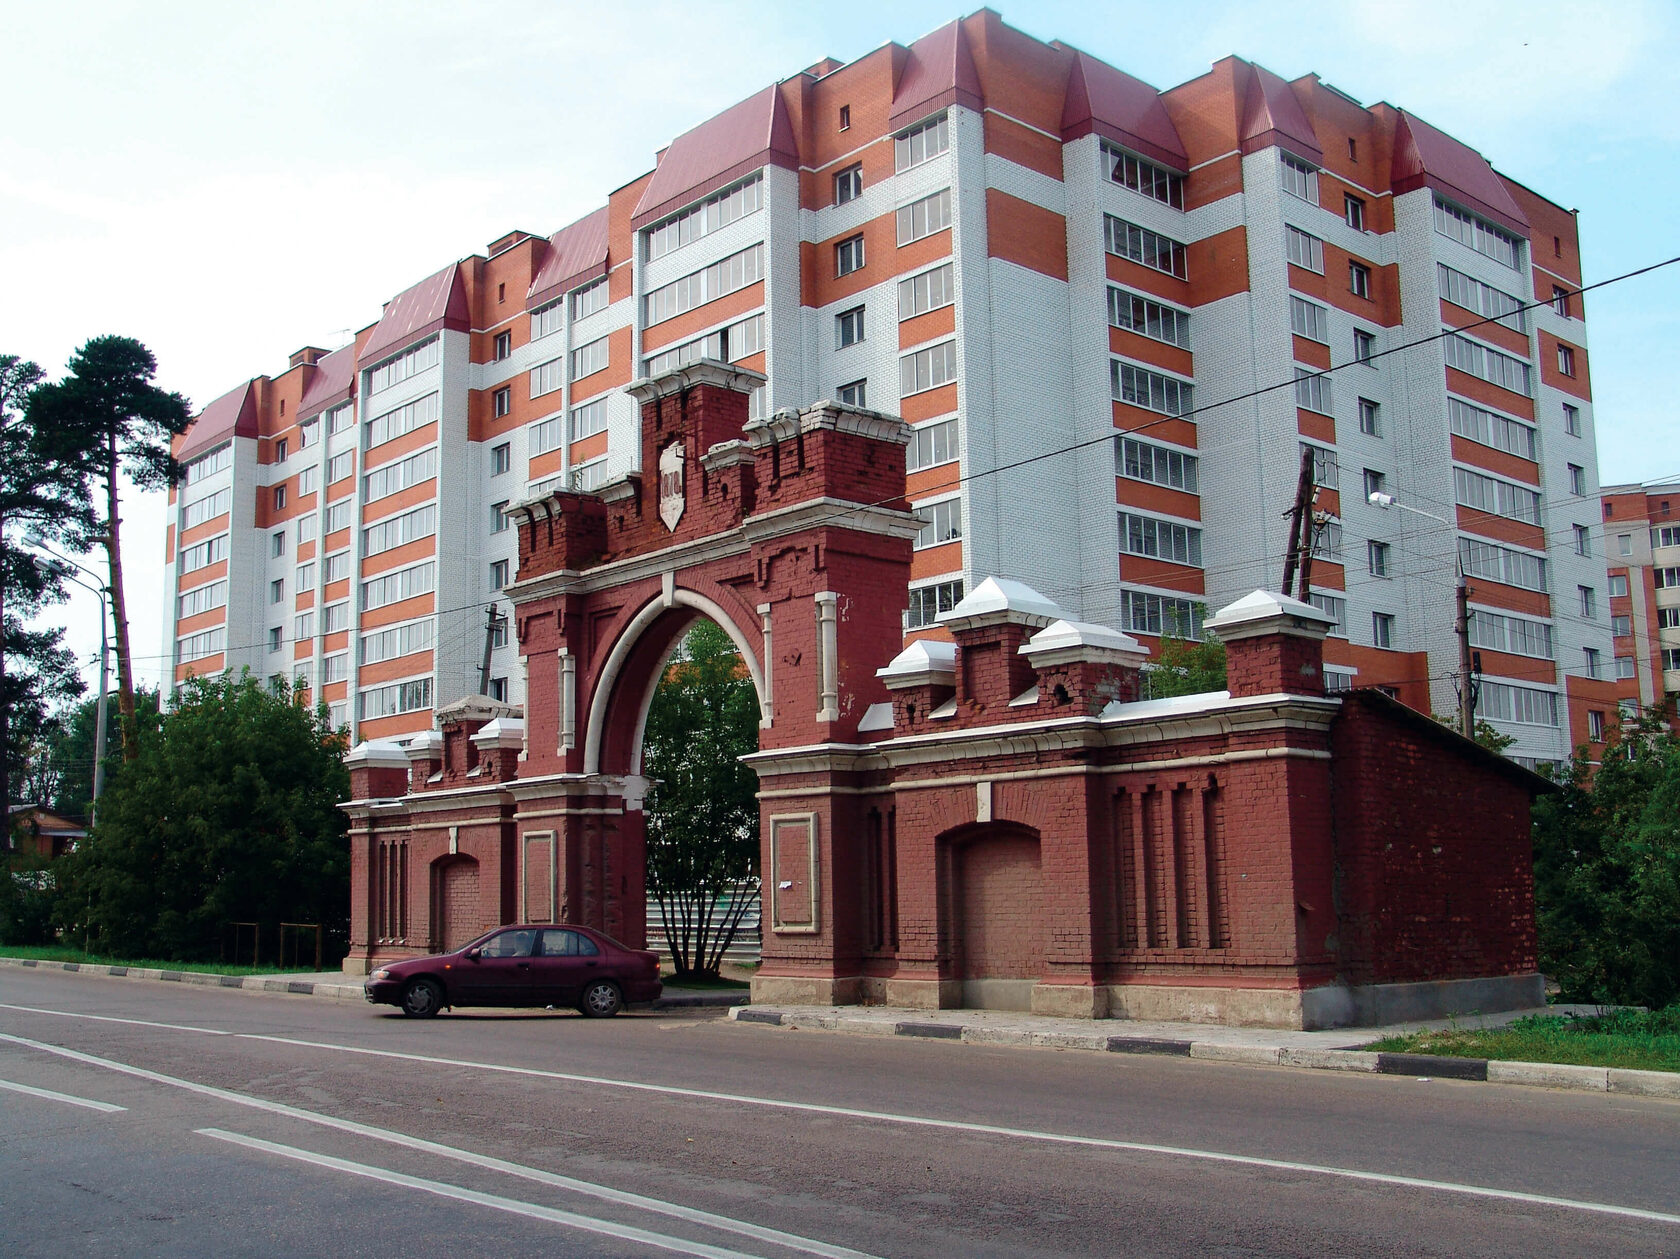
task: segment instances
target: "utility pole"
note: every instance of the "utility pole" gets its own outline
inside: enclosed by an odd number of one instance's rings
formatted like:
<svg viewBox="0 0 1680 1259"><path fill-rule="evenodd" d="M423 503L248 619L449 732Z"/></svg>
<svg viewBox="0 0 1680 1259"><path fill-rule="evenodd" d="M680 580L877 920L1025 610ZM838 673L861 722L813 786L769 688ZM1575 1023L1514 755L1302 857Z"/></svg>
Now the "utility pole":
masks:
<svg viewBox="0 0 1680 1259"><path fill-rule="evenodd" d="M1303 446L1301 464L1294 503L1289 513L1290 522L1290 539L1283 572L1282 593L1288 597L1293 594L1297 569L1304 563L1310 573L1312 529L1310 505L1315 493L1315 462L1312 447ZM1303 551L1303 536L1307 542Z"/></svg>
<svg viewBox="0 0 1680 1259"><path fill-rule="evenodd" d="M1476 699L1469 633L1468 587L1461 563L1456 590L1456 629L1459 651L1459 712L1461 733L1467 738L1475 739L1475 713Z"/></svg>
<svg viewBox="0 0 1680 1259"><path fill-rule="evenodd" d="M491 603L487 608L487 619L479 682L479 695L488 695L493 646L497 627L505 620L498 611L495 604Z"/></svg>

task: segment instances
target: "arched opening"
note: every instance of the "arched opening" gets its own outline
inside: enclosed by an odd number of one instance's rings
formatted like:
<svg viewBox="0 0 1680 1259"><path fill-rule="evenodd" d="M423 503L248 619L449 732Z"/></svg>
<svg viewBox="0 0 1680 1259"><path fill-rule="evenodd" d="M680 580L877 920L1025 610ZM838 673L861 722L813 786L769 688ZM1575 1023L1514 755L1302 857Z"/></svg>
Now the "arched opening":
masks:
<svg viewBox="0 0 1680 1259"><path fill-rule="evenodd" d="M1043 975L1048 943L1042 910L1044 898L1039 836L1032 828L1008 823L987 823L960 828L941 837L945 936L951 948L954 977L961 981L963 1007L1028 1011L1032 1008L1032 987Z"/></svg>

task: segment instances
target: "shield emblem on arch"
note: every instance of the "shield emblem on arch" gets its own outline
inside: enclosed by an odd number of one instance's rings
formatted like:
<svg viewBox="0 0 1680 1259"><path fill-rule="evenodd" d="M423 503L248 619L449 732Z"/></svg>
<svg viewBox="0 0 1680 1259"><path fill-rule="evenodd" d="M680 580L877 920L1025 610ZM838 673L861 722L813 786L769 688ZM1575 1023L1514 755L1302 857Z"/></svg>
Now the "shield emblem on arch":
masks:
<svg viewBox="0 0 1680 1259"><path fill-rule="evenodd" d="M685 477L684 444L680 439L665 446L658 459L658 510L660 518L670 531L674 531L684 511L685 505Z"/></svg>

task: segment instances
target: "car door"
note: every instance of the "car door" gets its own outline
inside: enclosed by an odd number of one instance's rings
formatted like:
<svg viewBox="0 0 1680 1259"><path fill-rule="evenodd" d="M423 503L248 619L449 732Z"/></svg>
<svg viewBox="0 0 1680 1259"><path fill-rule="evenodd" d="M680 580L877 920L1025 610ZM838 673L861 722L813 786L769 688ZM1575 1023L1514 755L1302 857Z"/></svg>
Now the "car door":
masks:
<svg viewBox="0 0 1680 1259"><path fill-rule="evenodd" d="M461 963L454 968L457 1003L463 1005L504 1006L529 1004L532 998L532 956L536 943L537 930L526 928L504 930L485 939L477 948L477 957L463 955Z"/></svg>
<svg viewBox="0 0 1680 1259"><path fill-rule="evenodd" d="M537 956L533 958L534 987L542 1004L571 1005L578 1000L585 983L599 971L601 959L600 949L593 940L582 932L567 928L544 928Z"/></svg>

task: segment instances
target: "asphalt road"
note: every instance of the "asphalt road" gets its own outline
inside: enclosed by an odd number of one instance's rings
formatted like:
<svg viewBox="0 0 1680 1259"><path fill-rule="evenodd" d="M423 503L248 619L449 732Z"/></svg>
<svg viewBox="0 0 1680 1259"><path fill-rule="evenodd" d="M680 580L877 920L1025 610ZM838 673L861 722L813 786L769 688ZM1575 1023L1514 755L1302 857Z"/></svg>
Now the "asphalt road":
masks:
<svg viewBox="0 0 1680 1259"><path fill-rule="evenodd" d="M415 1023L382 1008L62 974L0 972L0 1253L26 1255L738 1255L1680 1255L1680 1102L1142 1057L815 1034L731 1023L712 1014L641 1014L594 1022L568 1014L468 1012Z"/></svg>

